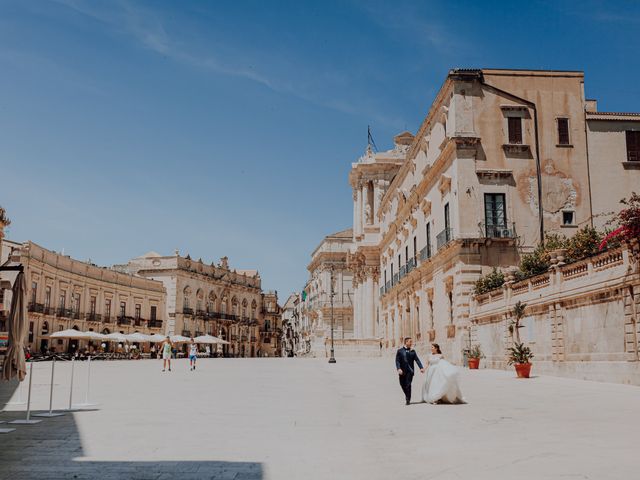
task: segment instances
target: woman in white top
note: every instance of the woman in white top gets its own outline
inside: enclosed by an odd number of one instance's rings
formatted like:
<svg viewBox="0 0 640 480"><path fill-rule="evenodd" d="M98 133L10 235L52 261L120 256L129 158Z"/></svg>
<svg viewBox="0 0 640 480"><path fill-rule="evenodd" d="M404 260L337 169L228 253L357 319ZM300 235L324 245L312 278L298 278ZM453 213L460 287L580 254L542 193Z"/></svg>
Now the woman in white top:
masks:
<svg viewBox="0 0 640 480"><path fill-rule="evenodd" d="M193 338L190 339L189 350L190 370L192 371L196 369L196 365L197 355L198 351L197 346Z"/></svg>
<svg viewBox="0 0 640 480"><path fill-rule="evenodd" d="M431 353L428 358L428 366L425 383L422 392L422 398L424 402L435 404L436 403L465 403L458 382L458 368L444 359L439 344L432 344Z"/></svg>

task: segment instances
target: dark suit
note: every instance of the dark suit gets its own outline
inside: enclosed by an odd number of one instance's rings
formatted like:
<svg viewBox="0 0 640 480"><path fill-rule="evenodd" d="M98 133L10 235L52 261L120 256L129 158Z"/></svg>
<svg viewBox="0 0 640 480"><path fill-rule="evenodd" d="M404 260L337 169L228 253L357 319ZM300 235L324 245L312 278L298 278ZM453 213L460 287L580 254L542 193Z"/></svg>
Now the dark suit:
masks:
<svg viewBox="0 0 640 480"><path fill-rule="evenodd" d="M396 369L402 370L403 374L399 376L399 383L405 395L407 403L411 401L411 384L415 372L414 367L414 362L420 369L424 368L414 349L409 350L405 347L401 347L396 354Z"/></svg>

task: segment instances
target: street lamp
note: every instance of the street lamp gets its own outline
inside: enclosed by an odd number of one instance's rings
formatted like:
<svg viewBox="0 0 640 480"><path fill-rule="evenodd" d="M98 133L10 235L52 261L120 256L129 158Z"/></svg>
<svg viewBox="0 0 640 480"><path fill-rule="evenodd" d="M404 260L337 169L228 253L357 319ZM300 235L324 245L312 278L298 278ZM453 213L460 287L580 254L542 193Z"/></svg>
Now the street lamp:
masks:
<svg viewBox="0 0 640 480"><path fill-rule="evenodd" d="M331 315L331 347L330 358L328 363L336 363L334 351L334 316L333 299L335 294L334 290L333 277L333 267L330 272L331 272L330 291Z"/></svg>

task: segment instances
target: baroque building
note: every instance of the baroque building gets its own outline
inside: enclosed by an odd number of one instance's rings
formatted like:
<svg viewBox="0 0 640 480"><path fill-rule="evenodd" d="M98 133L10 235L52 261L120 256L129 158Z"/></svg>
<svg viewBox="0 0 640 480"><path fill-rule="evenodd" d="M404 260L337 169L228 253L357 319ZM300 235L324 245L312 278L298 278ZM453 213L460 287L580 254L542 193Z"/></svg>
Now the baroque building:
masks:
<svg viewBox="0 0 640 480"><path fill-rule="evenodd" d="M635 114L597 113L594 101L584 98L584 75L581 71L483 70L451 69L415 136L407 132L396 137L394 149L376 154L369 149L353 166L348 179L353 189L354 207L353 242L348 259L354 286L354 336L368 349L380 342L383 349L399 347L404 336L413 336L419 348L426 348L429 342L438 342L447 357L460 362L463 344L470 335L470 300L475 281L493 268L517 265L521 253L531 251L547 232L556 232L570 236L582 225L602 226L608 213L640 183L640 117Z"/></svg>
<svg viewBox="0 0 640 480"><path fill-rule="evenodd" d="M201 259L195 261L188 256L180 256L178 252L171 256L163 256L153 251L133 259L125 265L116 266L119 269L162 282L167 292L166 315L167 320L167 334L180 334L188 337L210 334L228 341L229 345L218 346L218 353L227 356L251 357L262 356L263 350L274 353L278 346L272 347L272 336L277 336L275 332L265 332L265 319L269 316L264 302L272 302L274 297L277 307L277 294L263 295L260 276L256 270L239 270L231 269L227 257L222 257L218 263L205 264ZM268 337L268 347L262 342Z"/></svg>
<svg viewBox="0 0 640 480"><path fill-rule="evenodd" d="M26 296L28 308L28 335L26 343L32 350L74 351L78 346L78 341L63 339L50 340L47 336L57 331L72 329L105 333L119 332L127 334L137 332L148 334L164 333L166 296L163 284L157 281L123 273L107 268L76 260L69 257L46 249L32 242L27 242L9 252L9 260L23 265L27 289Z"/></svg>
<svg viewBox="0 0 640 480"><path fill-rule="evenodd" d="M351 228L326 236L312 253L312 258L307 268L310 275L304 290L301 308L302 324L309 327L303 335L308 335L310 353L319 356L325 356L328 351L327 341L331 338L332 319L333 320L334 342L347 342L354 337L352 273L347 266L347 256L351 248L353 234Z"/></svg>

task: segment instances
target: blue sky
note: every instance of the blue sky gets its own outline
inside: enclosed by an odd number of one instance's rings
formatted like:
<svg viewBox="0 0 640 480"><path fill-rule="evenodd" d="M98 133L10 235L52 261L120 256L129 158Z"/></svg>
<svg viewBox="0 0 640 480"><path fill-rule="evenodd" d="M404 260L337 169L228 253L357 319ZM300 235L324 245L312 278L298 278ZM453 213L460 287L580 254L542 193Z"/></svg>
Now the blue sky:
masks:
<svg viewBox="0 0 640 480"><path fill-rule="evenodd" d="M20 241L30 239L46 247L107 266L153 250L169 255L176 249L209 262L227 254L234 268L259 268L265 288L278 290L282 297L305 284L309 255L324 235L350 226L352 219L351 191L347 179L350 164L364 151L368 124L380 149L390 148L392 136L405 129L415 132L450 67L539 68L585 70L587 96L599 99L600 110L640 111L639 60L640 1L519 2L231 1L160 2L71 0L22 2L0 0L0 202L13 220L7 237Z"/></svg>

